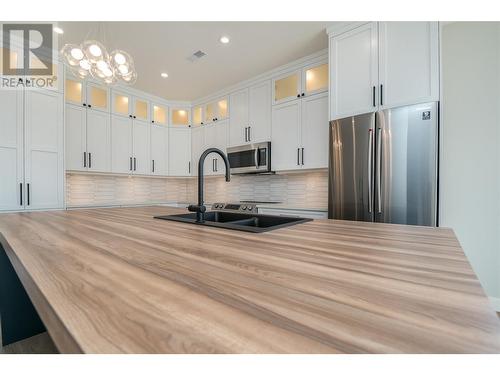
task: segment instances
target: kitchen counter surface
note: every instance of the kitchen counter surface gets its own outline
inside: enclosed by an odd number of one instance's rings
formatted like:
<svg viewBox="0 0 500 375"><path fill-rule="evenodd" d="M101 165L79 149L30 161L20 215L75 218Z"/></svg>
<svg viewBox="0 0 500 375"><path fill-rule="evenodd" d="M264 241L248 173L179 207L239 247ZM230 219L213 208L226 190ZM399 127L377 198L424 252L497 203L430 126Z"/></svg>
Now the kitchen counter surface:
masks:
<svg viewBox="0 0 500 375"><path fill-rule="evenodd" d="M1 243L60 352L107 353L227 353L270 353L274 352L303 353L479 353L500 352L500 321L492 309L455 236L450 229L325 220L318 220L270 232L256 234L154 219L154 215L181 213L186 210L168 207L137 207L5 214L0 215Z"/></svg>

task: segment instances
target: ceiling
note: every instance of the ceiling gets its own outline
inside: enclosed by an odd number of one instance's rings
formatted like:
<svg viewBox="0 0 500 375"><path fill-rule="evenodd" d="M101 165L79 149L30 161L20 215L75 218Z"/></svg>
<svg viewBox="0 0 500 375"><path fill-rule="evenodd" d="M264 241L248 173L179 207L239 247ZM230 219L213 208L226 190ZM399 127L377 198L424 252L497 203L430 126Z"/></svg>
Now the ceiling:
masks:
<svg viewBox="0 0 500 375"><path fill-rule="evenodd" d="M60 48L65 43L80 43L85 39L96 39L104 43L109 52L114 49L121 49L130 53L134 60L138 76L135 88L170 100L194 100L312 53L327 48L327 36L324 30L333 22L59 22L59 26L64 30L64 34L59 36ZM186 59L199 49L208 55L193 63ZM222 35L230 37L230 43L223 45L219 40ZM161 72L167 72L169 77L165 79L160 77Z"/></svg>

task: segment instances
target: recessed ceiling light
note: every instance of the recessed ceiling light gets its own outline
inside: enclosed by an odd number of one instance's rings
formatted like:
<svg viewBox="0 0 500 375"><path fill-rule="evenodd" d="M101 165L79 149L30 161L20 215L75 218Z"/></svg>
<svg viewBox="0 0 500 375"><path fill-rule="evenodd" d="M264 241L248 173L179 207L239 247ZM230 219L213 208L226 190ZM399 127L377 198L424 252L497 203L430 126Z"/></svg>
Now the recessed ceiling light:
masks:
<svg viewBox="0 0 500 375"><path fill-rule="evenodd" d="M229 38L227 36L223 36L220 38L220 42L224 44L230 43L228 42L230 41Z"/></svg>
<svg viewBox="0 0 500 375"><path fill-rule="evenodd" d="M63 34L64 32L62 28L58 27L54 27L53 30L55 33L59 34Z"/></svg>
<svg viewBox="0 0 500 375"><path fill-rule="evenodd" d="M167 78L168 76L168 74L166 73L161 73L161 77L163 78Z"/></svg>

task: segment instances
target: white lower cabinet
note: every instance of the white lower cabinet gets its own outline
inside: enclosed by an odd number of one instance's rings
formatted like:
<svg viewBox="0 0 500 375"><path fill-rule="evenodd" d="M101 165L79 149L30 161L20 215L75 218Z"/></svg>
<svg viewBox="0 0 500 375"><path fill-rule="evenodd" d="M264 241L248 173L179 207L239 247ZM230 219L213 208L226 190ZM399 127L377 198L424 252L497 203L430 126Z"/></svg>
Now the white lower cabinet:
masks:
<svg viewBox="0 0 500 375"><path fill-rule="evenodd" d="M128 118L116 115L112 115L111 124L111 141L112 163L112 173L131 173L133 170L132 145L132 120Z"/></svg>
<svg viewBox="0 0 500 375"><path fill-rule="evenodd" d="M273 107L272 128L272 169L276 171L322 168L328 167L328 93L324 92L278 105Z"/></svg>
<svg viewBox="0 0 500 375"><path fill-rule="evenodd" d="M168 150L169 154L168 158L169 162L169 175L174 176L190 176L192 171L191 162L191 128L185 128L171 127L169 130L169 135Z"/></svg>
<svg viewBox="0 0 500 375"><path fill-rule="evenodd" d="M26 209L51 209L64 207L64 156L63 147L64 143L63 136L63 99L61 93L47 90L29 90L24 93L24 186L22 194L22 206Z"/></svg>
<svg viewBox="0 0 500 375"><path fill-rule="evenodd" d="M152 164L150 156L150 125L148 122L133 120L132 127L132 143L133 149L132 153L133 161L133 173L136 174L144 174L143 175L152 173Z"/></svg>
<svg viewBox="0 0 500 375"><path fill-rule="evenodd" d="M151 130L151 145L150 149L151 155L151 175L164 176L168 175L168 127L162 126L152 125Z"/></svg>

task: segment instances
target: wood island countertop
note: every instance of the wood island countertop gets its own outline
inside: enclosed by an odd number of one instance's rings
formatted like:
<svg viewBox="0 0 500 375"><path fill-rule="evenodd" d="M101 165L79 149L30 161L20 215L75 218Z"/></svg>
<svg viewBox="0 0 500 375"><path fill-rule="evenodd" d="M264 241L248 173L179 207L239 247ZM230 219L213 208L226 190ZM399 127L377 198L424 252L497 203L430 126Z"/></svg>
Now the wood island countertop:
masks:
<svg viewBox="0 0 500 375"><path fill-rule="evenodd" d="M265 233L249 233L156 219L152 216L179 213L186 210L155 206L150 207L98 209L2 214L0 220L1 243L58 349L67 353L500 353L500 323L451 229L326 220L318 220Z"/></svg>

